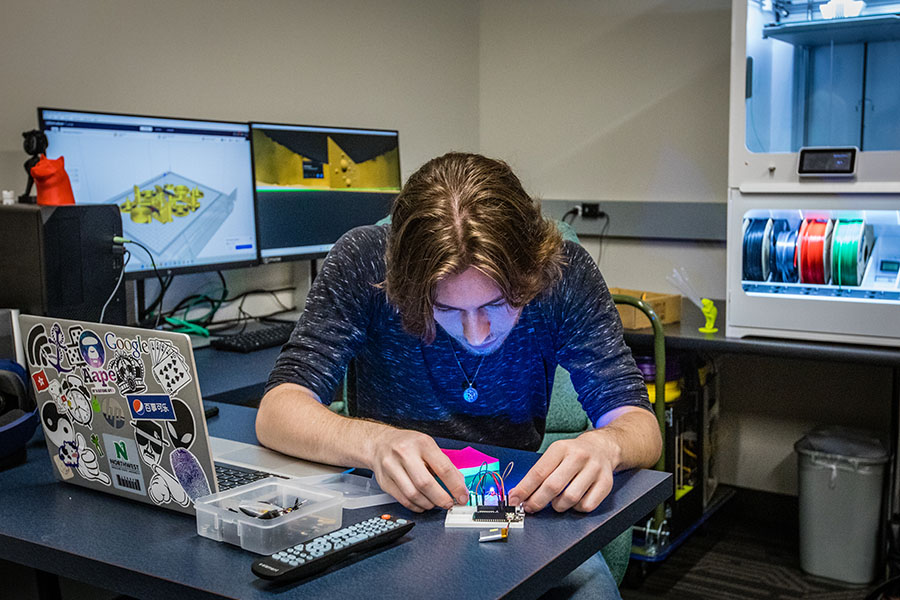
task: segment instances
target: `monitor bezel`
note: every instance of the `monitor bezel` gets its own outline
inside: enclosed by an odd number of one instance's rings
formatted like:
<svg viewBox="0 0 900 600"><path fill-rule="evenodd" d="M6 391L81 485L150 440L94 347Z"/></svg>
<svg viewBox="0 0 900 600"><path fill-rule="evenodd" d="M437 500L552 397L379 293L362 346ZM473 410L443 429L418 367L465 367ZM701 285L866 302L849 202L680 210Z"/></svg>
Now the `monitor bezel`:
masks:
<svg viewBox="0 0 900 600"><path fill-rule="evenodd" d="M255 258L237 260L218 263L207 263L199 265L172 267L159 267L156 271L152 268L140 271L125 272L123 277L127 280L140 280L157 277L157 270L160 276L167 277L177 275L219 271L256 266L260 264L260 251L258 239L258 229L256 221L257 214L254 173L253 167L252 138L250 126L250 122L190 117L184 117L138 113L129 113L108 111L88 110L39 106L37 110L38 124L40 131L46 135L45 125L43 115L43 111L53 111L88 114L105 115L120 117L131 117L201 122L248 126L248 141L251 145L250 152L250 181L252 193L255 245L256 249ZM139 248L130 251L144 252Z"/></svg>
<svg viewBox="0 0 900 600"><path fill-rule="evenodd" d="M259 228L260 224L259 213L260 204L257 192L255 173L255 157L253 139L253 129L257 126L262 128L266 126L319 129L350 130L392 133L397 137L398 157L398 169L400 173L400 187L397 191L398 195L402 187L402 167L399 150L400 146L399 137L399 130L368 127L321 125L275 122L269 121L250 121L251 159L255 214L255 223L257 230L257 244L259 264L273 264L305 260L314 260L326 257L329 251L318 251L295 254L288 254L271 257L263 257Z"/></svg>

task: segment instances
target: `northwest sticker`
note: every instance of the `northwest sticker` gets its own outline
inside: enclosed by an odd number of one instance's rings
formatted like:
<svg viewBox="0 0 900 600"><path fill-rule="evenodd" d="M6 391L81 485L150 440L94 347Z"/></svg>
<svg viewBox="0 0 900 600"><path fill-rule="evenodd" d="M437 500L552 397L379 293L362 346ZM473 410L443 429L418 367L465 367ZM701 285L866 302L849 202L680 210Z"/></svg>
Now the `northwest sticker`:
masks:
<svg viewBox="0 0 900 600"><path fill-rule="evenodd" d="M170 396L163 394L143 394L139 395L127 395L126 397L133 420L175 420L176 418L172 402Z"/></svg>
<svg viewBox="0 0 900 600"><path fill-rule="evenodd" d="M144 484L142 471L137 448L134 440L103 433L103 440L110 468L110 473L114 487L118 489L146 496L147 494Z"/></svg>

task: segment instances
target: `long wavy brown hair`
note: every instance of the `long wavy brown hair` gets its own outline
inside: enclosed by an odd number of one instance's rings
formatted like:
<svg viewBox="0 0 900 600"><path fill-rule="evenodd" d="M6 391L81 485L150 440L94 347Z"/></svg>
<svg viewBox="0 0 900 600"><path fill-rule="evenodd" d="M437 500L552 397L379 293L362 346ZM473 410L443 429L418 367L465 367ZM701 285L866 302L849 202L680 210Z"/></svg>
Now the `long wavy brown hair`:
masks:
<svg viewBox="0 0 900 600"><path fill-rule="evenodd" d="M495 282L511 306L522 307L560 280L563 264L562 239L557 227L541 215L539 204L526 193L519 179L505 162L476 154L448 153L426 163L410 177L393 204L391 228L386 253L387 270L384 285L388 300L398 309L405 330L429 344L436 338L433 308L436 286L441 279L473 267Z"/></svg>

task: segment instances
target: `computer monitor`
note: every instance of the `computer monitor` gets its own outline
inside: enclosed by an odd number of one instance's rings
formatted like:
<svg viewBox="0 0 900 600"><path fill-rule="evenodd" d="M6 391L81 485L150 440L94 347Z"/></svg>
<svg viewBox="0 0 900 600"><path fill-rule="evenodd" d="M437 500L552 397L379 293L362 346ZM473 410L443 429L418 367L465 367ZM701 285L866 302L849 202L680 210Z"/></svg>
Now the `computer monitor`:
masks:
<svg viewBox="0 0 900 600"><path fill-rule="evenodd" d="M119 206L124 237L144 245L151 252L159 272L182 273L253 265L258 263L249 124L242 123L38 108L39 126L48 138L47 158L64 157L76 204L115 204ZM129 278L155 276L150 258L143 249L130 245L131 257L125 271Z"/></svg>
<svg viewBox="0 0 900 600"><path fill-rule="evenodd" d="M251 124L259 249L262 262L316 258L326 254L340 236L356 226L372 224L388 215L392 201L400 189L400 171L398 131L387 130L256 123Z"/></svg>

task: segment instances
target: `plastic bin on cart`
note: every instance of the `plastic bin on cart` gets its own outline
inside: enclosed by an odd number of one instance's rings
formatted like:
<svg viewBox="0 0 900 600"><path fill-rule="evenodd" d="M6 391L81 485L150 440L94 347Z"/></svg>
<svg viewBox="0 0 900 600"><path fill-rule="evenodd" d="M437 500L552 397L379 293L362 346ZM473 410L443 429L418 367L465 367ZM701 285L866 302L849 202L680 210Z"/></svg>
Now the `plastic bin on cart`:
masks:
<svg viewBox="0 0 900 600"><path fill-rule="evenodd" d="M799 490L800 560L802 570L811 574L855 584L866 584L875 579L879 541L884 473L889 454L879 439L872 434L842 427L817 428L796 442L794 447L798 455Z"/></svg>

